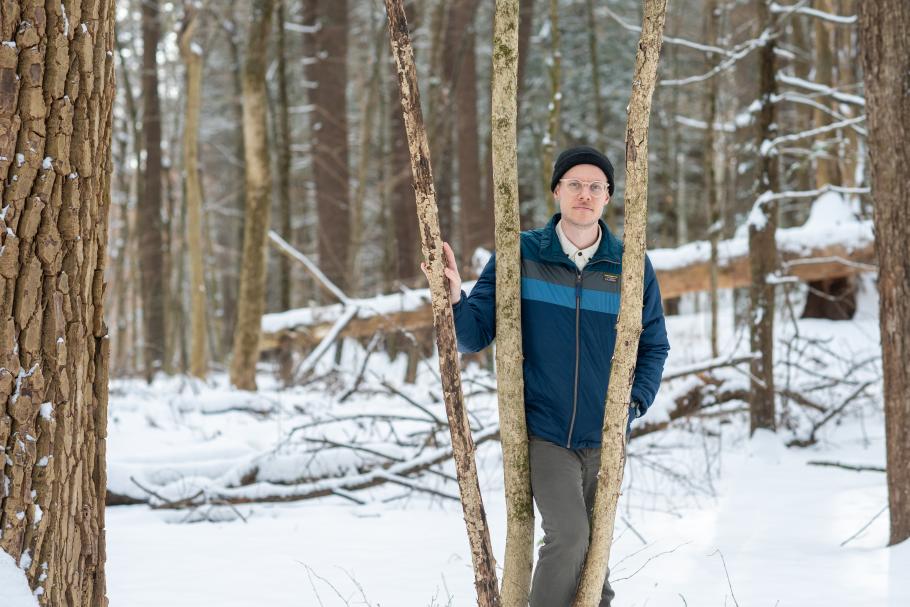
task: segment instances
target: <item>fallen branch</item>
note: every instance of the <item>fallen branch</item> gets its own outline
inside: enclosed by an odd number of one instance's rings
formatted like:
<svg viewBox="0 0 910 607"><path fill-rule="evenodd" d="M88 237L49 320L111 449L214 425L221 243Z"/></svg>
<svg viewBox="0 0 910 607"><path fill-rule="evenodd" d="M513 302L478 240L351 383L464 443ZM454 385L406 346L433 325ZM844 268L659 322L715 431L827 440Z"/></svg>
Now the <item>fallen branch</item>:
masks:
<svg viewBox="0 0 910 607"><path fill-rule="evenodd" d="M827 467L834 467L859 472L866 471L886 473L886 467L849 464L833 461L828 461L812 460L807 462L807 465Z"/></svg>

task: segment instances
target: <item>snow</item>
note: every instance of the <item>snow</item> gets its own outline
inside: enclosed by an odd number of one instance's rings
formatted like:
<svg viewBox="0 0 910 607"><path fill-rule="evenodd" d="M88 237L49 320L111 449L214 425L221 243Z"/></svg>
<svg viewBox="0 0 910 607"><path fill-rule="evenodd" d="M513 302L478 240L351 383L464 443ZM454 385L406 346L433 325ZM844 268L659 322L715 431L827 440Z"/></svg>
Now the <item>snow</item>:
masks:
<svg viewBox="0 0 910 607"><path fill-rule="evenodd" d="M19 568L11 556L0 548L0 605L12 607L38 607L38 603L30 590L23 570Z"/></svg>
<svg viewBox="0 0 910 607"><path fill-rule="evenodd" d="M194 607L201 605L289 607L475 605L473 577L461 506L455 501L389 482L363 491L344 489L342 479L362 475L370 462L389 461L381 474L399 481L401 462L435 458L445 445L427 447L417 453L393 439L426 430L445 416L435 359L419 366L415 384L402 383L407 360L373 352L359 392L341 400L367 353L353 342L347 342L335 378L282 390L267 363L260 366L257 394L232 389L221 373L204 382L180 377L159 377L150 385L140 380L112 379L109 400L108 474L110 491L142 500L150 496L132 480L170 500L229 486L228 494L292 493L292 481L321 478L310 483L336 487L335 495L296 502L221 506L209 503L190 510L151 509L146 505L109 507L106 514L108 595L112 605ZM817 460L883 467L885 459L879 360L878 304L872 274L864 274L853 321L790 320L786 306L778 306L776 359L798 358L804 370L780 371L779 385L808 393L827 406L838 405L860 384L866 391L838 420L820 428L812 447L787 447L789 440L802 437L821 414L788 401L779 403L786 420L776 433L760 431L750 438L748 417L738 400L723 405L731 420L674 421L667 430L638 437L630 442L611 561L611 575L618 602L629 607L793 606L904 607L910 603L910 541L889 549L885 474L810 465ZM666 376L710 361L705 303L687 295L681 303L682 314L666 318L672 345ZM501 567L505 540L505 511L499 443L478 440L477 463L494 552ZM487 370L472 363L462 377L476 440L497 429L496 395L482 388L494 381ZM822 241L857 223L840 194L828 193L817 200L801 238ZM36 606L21 571L8 555L0 552L0 606ZM730 291L721 292L720 347L724 358L748 355L748 334L733 327ZM677 398L701 383L689 375L667 381L642 423L668 420ZM749 389L746 365L712 371L730 389ZM458 489L440 476L426 475L403 481L451 495ZM389 296L399 305L420 302L420 290ZM324 356L313 369L316 377L332 371L334 356ZM394 424L367 424L364 415L400 416ZM853 383L819 388L819 375L830 375ZM375 308L393 305L378 298L354 303ZM332 447L331 443L356 444L377 453ZM241 486L241 479L255 469L256 483ZM405 397L383 390L384 380ZM439 471L454 474L450 460Z"/></svg>

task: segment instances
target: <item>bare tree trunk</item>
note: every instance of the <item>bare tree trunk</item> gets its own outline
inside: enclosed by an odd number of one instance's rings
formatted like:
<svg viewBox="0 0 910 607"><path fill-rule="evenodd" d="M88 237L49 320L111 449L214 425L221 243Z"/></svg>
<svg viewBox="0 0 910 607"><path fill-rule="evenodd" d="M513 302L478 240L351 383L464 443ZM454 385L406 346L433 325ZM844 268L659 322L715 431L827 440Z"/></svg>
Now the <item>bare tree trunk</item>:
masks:
<svg viewBox="0 0 910 607"><path fill-rule="evenodd" d="M875 206L874 218L879 272L880 320L883 366L890 521L891 525L889 545L895 545L910 538L910 365L910 228L907 221L907 202L910 198L910 149L906 147L907 127L910 122L910 98L907 94L907 75L910 71L910 6L902 0L859 3L866 105L869 127L869 145L872 189Z"/></svg>
<svg viewBox="0 0 910 607"><path fill-rule="evenodd" d="M293 245L291 199L290 183L291 177L291 147L292 135L290 121L287 64L285 37L286 4L288 0L278 0L277 7L277 96L277 115L275 120L278 134L275 143L277 150L276 168L277 174L279 219L277 229L282 238ZM290 260L285 256L281 256L279 263L278 287L279 291L279 307L283 310L292 309L291 286L291 270Z"/></svg>
<svg viewBox="0 0 910 607"><path fill-rule="evenodd" d="M625 458L625 434L642 320L647 218L648 152L649 120L666 15L667 0L645 0L643 20L633 76L626 137L626 181L624 212L624 249L622 259L622 283L615 352L608 386L601 444L601 459L592 518L590 543L573 607L593 607L599 604L608 564Z"/></svg>
<svg viewBox="0 0 910 607"><path fill-rule="evenodd" d="M139 209L141 230L138 231L143 313L145 333L144 362L147 380L151 380L155 372L164 369L166 353L166 333L164 307L167 300L167 283L165 279L165 250L163 241L162 200L161 117L158 88L157 53L160 37L160 21L159 0L142 1L143 65L142 89L143 97L143 131L145 138L146 157L143 183L144 193Z"/></svg>
<svg viewBox="0 0 910 607"><path fill-rule="evenodd" d="M319 0L318 7L319 30L316 35L317 50L316 61L312 70L316 87L314 108L316 124L313 133L313 176L316 190L318 221L319 264L326 276L343 290L347 289L349 280L345 273L350 237L350 212L347 101L346 88L347 84L348 12L347 0Z"/></svg>
<svg viewBox="0 0 910 607"><path fill-rule="evenodd" d="M265 294L266 258L266 235L269 227L271 178L266 118L267 104L265 81L267 39L270 28L273 0L255 0L252 6L253 13L243 77L243 123L246 189L246 216L244 222L243 258L241 269L238 314L230 372L231 383L240 389L256 390L256 366L259 356L259 342Z"/></svg>
<svg viewBox="0 0 910 607"><path fill-rule="evenodd" d="M477 105L477 79L474 25L477 5L476 1L455 2L455 30L459 33L460 42L454 86L458 168L458 187L460 204L461 252L461 266L470 269L474 250L483 244L485 231L489 226L491 217L486 214L488 210L482 202L480 188L481 184Z"/></svg>
<svg viewBox="0 0 910 607"><path fill-rule="evenodd" d="M704 183L707 200L708 220L708 233L711 249L711 265L709 299L710 303L711 329L710 333L712 357L718 357L718 244L721 228L721 221L718 202L718 192L715 173L716 155L716 146L714 125L717 120L718 77L709 78L705 102L707 108L704 171ZM705 8L706 44L717 45L719 16L717 0L707 0ZM710 70L719 63L719 58L710 52L707 56Z"/></svg>
<svg viewBox="0 0 910 607"><path fill-rule="evenodd" d="M517 97L519 0L497 0L493 44L492 107L493 178L495 185L496 313L497 338L496 363L501 442L503 453L504 480L506 500L507 530L502 588L502 604L507 607L525 607L528 601L533 561L534 515L530 481L527 427L524 410L524 385L522 360L520 238L517 163Z"/></svg>
<svg viewBox="0 0 910 607"><path fill-rule="evenodd" d="M0 9L0 39L16 43L0 45L0 191L3 213L0 217L0 450L4 454L0 464L0 551L9 554L23 569L38 603L47 606L106 607L105 540L106 445L109 341L103 315L111 178L111 111L114 98L114 5L113 1L46 3L33 0L5 0Z"/></svg>
<svg viewBox="0 0 910 607"><path fill-rule="evenodd" d="M428 144L420 104L413 53L403 6L401 0L385 0L389 18L389 28L392 51L396 61L402 110L407 131L422 246L428 270L434 321L438 344L440 371L464 516L467 528L475 576L475 587L480 607L500 605L495 565L477 474L473 442L462 393L451 303L443 272L443 258Z"/></svg>
<svg viewBox="0 0 910 607"><path fill-rule="evenodd" d="M765 150L764 142L772 140L777 131L773 98L776 93L775 74L775 37L769 36L760 51L760 108L756 146L760 151L760 174L756 193L758 197L749 218L749 252L751 272L750 301L750 343L752 352L760 354L751 363L751 381L750 424L752 432L760 428L776 430L774 391L773 362L775 298L775 286L767 278L778 270L775 234L778 223L778 202L770 196L778 190L777 154L773 149ZM756 0L760 28L767 30L774 27L768 0Z"/></svg>
<svg viewBox="0 0 910 607"><path fill-rule="evenodd" d="M561 58L559 24L559 9L557 0L550 0L549 5L550 30L551 42L549 72L551 91L548 116L547 133L542 144L541 171L543 187L542 191L549 217L556 211L555 201L550 191L550 177L554 161L556 144L559 132L560 122L561 94Z"/></svg>
<svg viewBox="0 0 910 607"><path fill-rule="evenodd" d="M186 67L186 114L183 137L183 162L185 173L185 188L187 220L187 243L190 261L191 319L191 349L189 371L193 376L205 379L207 372L206 337L206 295L203 256L204 237L202 227L202 194L198 164L198 134L201 103L202 73L203 62L200 48L193 41L198 22L198 16L194 9L187 6L188 13L179 40L180 53Z"/></svg>
<svg viewBox="0 0 910 607"><path fill-rule="evenodd" d="M814 25L814 56L815 60L813 67L815 74L814 81L828 87L833 86L833 59L832 44L833 24L821 18L814 18ZM816 138L816 153L820 155L815 160L815 187L819 188L827 184L840 185L840 179L837 173L837 159L831 155L835 148L826 141L831 137L831 133L823 133ZM813 108L813 126L816 128L826 126L830 121L829 115L820 108ZM814 7L822 12L833 13L834 9L831 0L813 0ZM817 101L822 104L829 105L828 96L822 96Z"/></svg>

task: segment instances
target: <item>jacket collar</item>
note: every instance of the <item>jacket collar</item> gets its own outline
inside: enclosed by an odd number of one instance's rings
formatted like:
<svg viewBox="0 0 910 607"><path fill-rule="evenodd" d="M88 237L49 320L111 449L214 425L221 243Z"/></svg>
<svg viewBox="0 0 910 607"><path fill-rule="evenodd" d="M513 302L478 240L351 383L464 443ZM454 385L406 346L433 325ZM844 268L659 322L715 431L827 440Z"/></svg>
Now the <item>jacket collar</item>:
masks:
<svg viewBox="0 0 910 607"><path fill-rule="evenodd" d="M563 263L574 268L575 266L566 256L563 251L556 232L556 225L561 217L561 213L555 213L543 229L540 241L540 255L542 259L554 262ZM588 263L594 263L600 261L609 261L615 263L621 263L623 244L612 233L603 220L599 218L598 222L601 229L601 243Z"/></svg>

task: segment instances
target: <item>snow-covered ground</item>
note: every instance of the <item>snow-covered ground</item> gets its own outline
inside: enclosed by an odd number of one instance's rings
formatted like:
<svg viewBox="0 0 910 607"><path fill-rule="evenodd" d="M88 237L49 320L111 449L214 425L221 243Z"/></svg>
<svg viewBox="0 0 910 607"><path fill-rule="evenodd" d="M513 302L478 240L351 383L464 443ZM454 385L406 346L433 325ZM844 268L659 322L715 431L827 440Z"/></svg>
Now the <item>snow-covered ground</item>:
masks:
<svg viewBox="0 0 910 607"><path fill-rule="evenodd" d="M750 439L742 401L723 404L728 416L675 422L667 429L631 441L610 568L619 606L857 606L905 607L910 604L910 542L889 549L885 474L808 464L814 460L882 467L885 462L876 299L868 279L854 321L791 321L785 306L780 309L778 358L798 361L801 367L779 372L779 383L809 393L822 406L835 407L868 383L837 419L818 428L811 448L786 447L787 441L805 438L822 413L782 402L785 420L777 434L758 433ZM388 482L375 488L298 502L154 510L145 505L110 507L107 512L108 592L112 606L312 606L363 605L391 607L474 604L473 576L460 504L450 499ZM203 385L180 378L162 379L151 385L125 380L112 381L108 448L110 490L137 498L172 501L256 477L250 493L281 493L290 481L313 481L327 474L353 475L378 458L413 459L406 435L426 436L432 417L444 417L433 361L420 366L416 385L404 385L405 357L392 361L377 353L370 358L360 391L339 402L359 368L365 351L348 345L341 366L347 373L282 392L264 366L256 396L230 390L221 376ZM672 349L668 372L708 359L707 316L688 303L682 315L668 318ZM494 549L501 564L505 530L499 443L488 441L478 445L478 467ZM471 366L464 381L475 426L495 427L496 397L483 388L492 382L486 370ZM644 422L666 419L675 398L695 385L691 377L668 382ZM748 337L734 331L727 301L720 344L722 353L744 352ZM24 598L12 599L11 567L0 555L0 605L32 605ZM437 474L418 479L424 489L455 495L456 485ZM716 373L729 387L748 386L744 372L727 369ZM403 419L375 424L360 416L377 413ZM847 379L850 383L826 388L824 375ZM331 368L331 354L319 363L317 375ZM361 452L339 447L334 444L357 443ZM385 379L399 394L380 388Z"/></svg>

